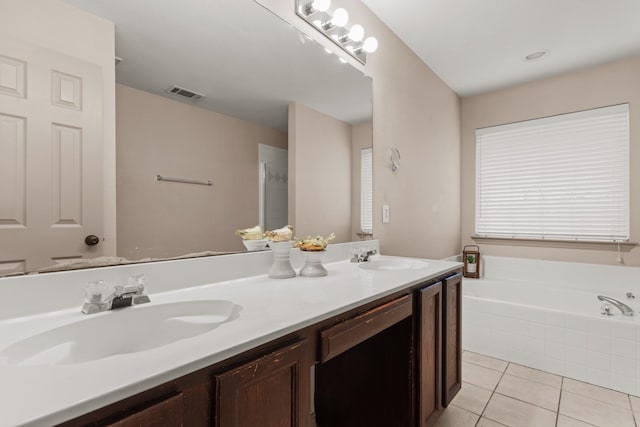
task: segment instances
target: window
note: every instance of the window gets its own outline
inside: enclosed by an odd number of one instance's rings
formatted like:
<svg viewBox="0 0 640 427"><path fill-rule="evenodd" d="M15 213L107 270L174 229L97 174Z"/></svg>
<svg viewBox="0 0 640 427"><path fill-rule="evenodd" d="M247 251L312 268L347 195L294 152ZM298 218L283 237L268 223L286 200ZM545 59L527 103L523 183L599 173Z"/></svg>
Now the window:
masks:
<svg viewBox="0 0 640 427"><path fill-rule="evenodd" d="M628 104L619 105L476 130L476 232L477 236L492 237L592 241L624 241L629 239L629 133Z"/></svg>
<svg viewBox="0 0 640 427"><path fill-rule="evenodd" d="M360 204L361 208L360 219L360 228L363 233L373 233L373 157L372 148L363 148L361 151L361 189Z"/></svg>

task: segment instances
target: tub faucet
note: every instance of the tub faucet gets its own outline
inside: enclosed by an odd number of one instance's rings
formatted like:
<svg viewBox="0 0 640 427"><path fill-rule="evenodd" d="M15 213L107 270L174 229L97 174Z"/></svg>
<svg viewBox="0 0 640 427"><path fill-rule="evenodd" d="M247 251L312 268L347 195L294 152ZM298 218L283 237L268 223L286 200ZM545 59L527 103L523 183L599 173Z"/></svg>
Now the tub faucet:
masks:
<svg viewBox="0 0 640 427"><path fill-rule="evenodd" d="M109 286L104 284L102 280L90 283L85 289L85 301L82 308L83 314L91 314L124 307L150 302L150 298L145 291L145 279L143 274L129 277L126 285Z"/></svg>
<svg viewBox="0 0 640 427"><path fill-rule="evenodd" d="M634 312L632 308L623 303L622 302L612 298L600 295L597 296L598 300L607 302L608 303L614 306L619 309L624 316L633 316Z"/></svg>

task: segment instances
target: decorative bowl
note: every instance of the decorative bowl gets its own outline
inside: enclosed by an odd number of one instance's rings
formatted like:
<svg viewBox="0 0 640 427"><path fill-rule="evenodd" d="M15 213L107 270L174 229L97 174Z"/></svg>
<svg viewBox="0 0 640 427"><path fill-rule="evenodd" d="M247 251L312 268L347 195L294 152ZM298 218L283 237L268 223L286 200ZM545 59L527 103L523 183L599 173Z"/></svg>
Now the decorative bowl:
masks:
<svg viewBox="0 0 640 427"><path fill-rule="evenodd" d="M242 241L244 245L247 249L249 251L258 251L266 249L268 242L269 244L269 239L260 239L258 240L242 240Z"/></svg>

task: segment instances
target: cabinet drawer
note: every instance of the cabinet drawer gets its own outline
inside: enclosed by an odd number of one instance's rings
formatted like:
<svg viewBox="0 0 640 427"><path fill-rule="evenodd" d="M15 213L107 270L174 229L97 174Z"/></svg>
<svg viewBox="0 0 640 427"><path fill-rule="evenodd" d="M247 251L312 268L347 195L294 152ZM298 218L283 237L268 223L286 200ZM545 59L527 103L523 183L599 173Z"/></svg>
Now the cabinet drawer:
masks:
<svg viewBox="0 0 640 427"><path fill-rule="evenodd" d="M342 353L404 319L412 315L412 295L407 295L377 307L359 315L320 332L321 349L320 362L325 362Z"/></svg>
<svg viewBox="0 0 640 427"><path fill-rule="evenodd" d="M166 426L179 426L183 425L183 396L181 393L132 414L118 421L108 425L108 427L137 427L141 426L150 427L155 426L159 427Z"/></svg>

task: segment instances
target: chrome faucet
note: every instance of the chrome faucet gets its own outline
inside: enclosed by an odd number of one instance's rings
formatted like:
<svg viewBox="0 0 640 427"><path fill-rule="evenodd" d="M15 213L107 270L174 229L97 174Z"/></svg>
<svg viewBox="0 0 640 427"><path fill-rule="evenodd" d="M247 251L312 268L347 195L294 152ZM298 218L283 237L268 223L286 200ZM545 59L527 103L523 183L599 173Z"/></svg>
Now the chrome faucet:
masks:
<svg viewBox="0 0 640 427"><path fill-rule="evenodd" d="M368 262L370 257L371 256L376 254L378 252L374 249L370 250L367 250L363 248L360 248L355 251L357 252L352 255L351 262L356 263L364 262Z"/></svg>
<svg viewBox="0 0 640 427"><path fill-rule="evenodd" d="M83 314L91 314L124 307L151 302L145 291L145 276L141 274L136 276L130 276L127 281L126 285L107 286L102 280L90 283L85 289L85 301L82 308Z"/></svg>
<svg viewBox="0 0 640 427"><path fill-rule="evenodd" d="M619 309L624 316L633 316L634 312L632 308L623 303L622 302L612 298L600 295L596 296L600 301L604 301L614 306ZM608 310L605 310L607 313L608 315Z"/></svg>

